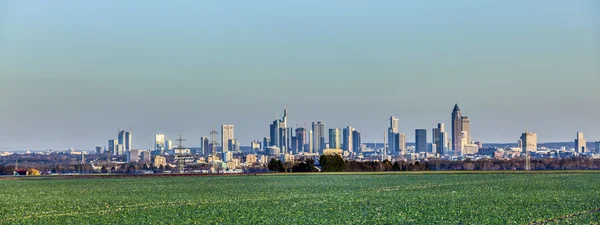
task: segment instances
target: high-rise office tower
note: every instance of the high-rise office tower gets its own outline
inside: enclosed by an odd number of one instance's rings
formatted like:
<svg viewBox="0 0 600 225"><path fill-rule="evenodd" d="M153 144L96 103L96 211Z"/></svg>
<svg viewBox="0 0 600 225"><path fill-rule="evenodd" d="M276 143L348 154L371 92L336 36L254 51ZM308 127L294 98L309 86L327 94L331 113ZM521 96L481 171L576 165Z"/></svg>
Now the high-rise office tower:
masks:
<svg viewBox="0 0 600 225"><path fill-rule="evenodd" d="M329 129L329 148L334 149L341 149L341 129L335 128L331 129Z"/></svg>
<svg viewBox="0 0 600 225"><path fill-rule="evenodd" d="M297 149L299 149L297 141L297 136L292 136L291 141L290 149L289 149L291 152L291 154L294 154L300 150Z"/></svg>
<svg viewBox="0 0 600 225"><path fill-rule="evenodd" d="M229 146L229 144L230 140L234 140L234 125L222 125L221 127L221 131L222 139L221 137L222 151L224 153L230 151Z"/></svg>
<svg viewBox="0 0 600 225"><path fill-rule="evenodd" d="M427 137L426 133L427 133L426 129L416 129L415 132L415 152L422 153L427 152Z"/></svg>
<svg viewBox="0 0 600 225"><path fill-rule="evenodd" d="M600 154L600 141L596 141L595 144L595 152L596 154Z"/></svg>
<svg viewBox="0 0 600 225"><path fill-rule="evenodd" d="M342 149L345 150L352 152L353 152L353 134L354 128L350 127L352 126L347 126L349 127L344 128L342 132Z"/></svg>
<svg viewBox="0 0 600 225"><path fill-rule="evenodd" d="M124 145L119 143L116 147L116 151L115 155L123 155L124 153Z"/></svg>
<svg viewBox="0 0 600 225"><path fill-rule="evenodd" d="M443 155L446 153L447 143L447 135L444 129L445 129L444 124L442 123L438 123L437 130L437 138L436 142L434 142L436 145L436 153Z"/></svg>
<svg viewBox="0 0 600 225"><path fill-rule="evenodd" d="M108 141L108 150L107 150L110 154L115 155L117 155L118 151L117 153L118 140L112 139Z"/></svg>
<svg viewBox="0 0 600 225"><path fill-rule="evenodd" d="M457 104L455 104L451 117L452 125L452 149L455 153L456 154L460 152L461 143L462 127L462 118L460 110Z"/></svg>
<svg viewBox="0 0 600 225"><path fill-rule="evenodd" d="M313 140L314 144L313 145L314 153L319 153L320 155L325 147L325 124L319 121L318 122L314 122L312 123L313 131Z"/></svg>
<svg viewBox="0 0 600 225"><path fill-rule="evenodd" d="M119 144L121 144L125 145L126 141L125 142L126 136L126 132L123 130L119 130L118 133L118 140Z"/></svg>
<svg viewBox="0 0 600 225"><path fill-rule="evenodd" d="M399 133L399 153L402 155L404 155L406 151L406 134L404 133Z"/></svg>
<svg viewBox="0 0 600 225"><path fill-rule="evenodd" d="M354 129L352 133L352 143L353 141L352 148L353 148L352 151L356 153L362 152L362 148L361 135L360 131Z"/></svg>
<svg viewBox="0 0 600 225"><path fill-rule="evenodd" d="M301 127L297 128L296 127L295 133L296 131L296 152L304 152L306 151L304 147L306 143L306 132L305 128Z"/></svg>
<svg viewBox="0 0 600 225"><path fill-rule="evenodd" d="M441 135L438 127L432 129L432 147L431 151L434 153L439 153L437 146L439 143L439 142Z"/></svg>
<svg viewBox="0 0 600 225"><path fill-rule="evenodd" d="M283 118L274 120L270 127L270 145L278 147L283 153L287 153L290 148L291 148L292 144L292 137L293 129L287 126L287 111L285 108Z"/></svg>
<svg viewBox="0 0 600 225"><path fill-rule="evenodd" d="M522 151L525 152L537 151L537 137L536 133L527 131L524 133L522 133L521 138L520 137L522 147Z"/></svg>
<svg viewBox="0 0 600 225"><path fill-rule="evenodd" d="M575 140L575 152L580 153L586 153L587 151L587 145L586 141L582 132L577 132L577 137Z"/></svg>
<svg viewBox="0 0 600 225"><path fill-rule="evenodd" d="M266 152L271 145L272 147L271 142L271 138L269 137L265 137L263 138L262 147L263 151L265 151Z"/></svg>
<svg viewBox="0 0 600 225"><path fill-rule="evenodd" d="M210 144L209 139L207 136L202 136L200 140L200 153L198 154L204 155L208 155L210 152L210 147L209 149Z"/></svg>
<svg viewBox="0 0 600 225"><path fill-rule="evenodd" d="M461 131L465 131L467 136L465 137L466 139L467 144L471 144L471 138L470 125L470 121L468 117L466 116L462 116L461 119Z"/></svg>
<svg viewBox="0 0 600 225"><path fill-rule="evenodd" d="M390 126L388 129L387 138L387 142L389 150L388 149L389 154L393 155L397 155L398 153L399 148L398 146L399 142L398 137L399 127L398 118L391 116L390 119Z"/></svg>
<svg viewBox="0 0 600 225"><path fill-rule="evenodd" d="M162 155L164 150L165 144L165 136L162 134L156 134L155 137L154 149L158 151L162 151L161 152Z"/></svg>
<svg viewBox="0 0 600 225"><path fill-rule="evenodd" d="M124 143L125 147L125 151L128 152L131 150L132 150L132 134L130 130L129 132L125 132L125 141Z"/></svg>
<svg viewBox="0 0 600 225"><path fill-rule="evenodd" d="M102 147L100 146L96 146L95 148L96 154L98 154L99 155L103 153L102 151Z"/></svg>

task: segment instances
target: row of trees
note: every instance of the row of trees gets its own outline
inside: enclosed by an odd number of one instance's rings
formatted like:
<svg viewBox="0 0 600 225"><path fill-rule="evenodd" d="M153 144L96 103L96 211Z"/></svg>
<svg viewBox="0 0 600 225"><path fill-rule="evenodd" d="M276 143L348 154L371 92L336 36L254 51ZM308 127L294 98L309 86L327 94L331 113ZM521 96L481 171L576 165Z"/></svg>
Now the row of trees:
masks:
<svg viewBox="0 0 600 225"><path fill-rule="evenodd" d="M387 160L381 161L344 161L339 155L323 155L318 159L323 172L370 172L393 171L416 171L439 170L525 170L526 161L523 159L511 159L507 160L489 159L454 161L442 160L436 159L410 162L406 161L397 161L393 163ZM600 159L592 159L588 157L576 157L574 158L566 158L554 159L550 158L544 159L534 159L530 161L531 170L600 170ZM308 158L304 161L290 166L288 166L277 159L272 159L268 167L270 171L277 172L314 172L318 171L312 158Z"/></svg>

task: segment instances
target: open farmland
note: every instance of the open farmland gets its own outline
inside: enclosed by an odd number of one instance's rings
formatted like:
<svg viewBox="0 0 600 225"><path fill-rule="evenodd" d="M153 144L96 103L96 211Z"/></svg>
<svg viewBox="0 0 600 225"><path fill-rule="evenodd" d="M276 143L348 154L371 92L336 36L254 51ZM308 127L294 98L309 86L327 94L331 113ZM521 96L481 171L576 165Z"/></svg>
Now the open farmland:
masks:
<svg viewBox="0 0 600 225"><path fill-rule="evenodd" d="M322 174L180 177L135 178L39 179L0 180L0 224L191 224L389 224L524 224L548 220L552 224L572 223L595 224L600 222L600 172L536 172L530 173L464 173Z"/></svg>

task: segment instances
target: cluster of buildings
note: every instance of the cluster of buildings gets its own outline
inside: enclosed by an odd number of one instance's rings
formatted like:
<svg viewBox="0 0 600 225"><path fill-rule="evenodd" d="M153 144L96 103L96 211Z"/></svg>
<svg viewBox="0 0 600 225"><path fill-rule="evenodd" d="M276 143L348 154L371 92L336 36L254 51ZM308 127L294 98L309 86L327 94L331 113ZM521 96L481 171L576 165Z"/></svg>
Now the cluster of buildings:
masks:
<svg viewBox="0 0 600 225"><path fill-rule="evenodd" d="M312 122L312 127L289 126L288 111L284 109L282 117L274 120L269 126L269 136L251 142L249 147L251 151L242 152L240 144L234 135L234 124L222 125L220 131L220 138L218 138L219 132L213 129L209 136L200 137L199 148L184 148L181 143L182 139L178 139L179 145L175 147L171 140L166 140L163 134L155 135L154 148L145 150L132 149L132 133L120 130L116 139L108 140L108 147L103 150L100 146L96 148L96 154L127 155L127 162L151 162L156 165L164 165L171 158L175 161L182 161L186 163L205 163L218 164L222 168L238 168L242 165L266 164L270 158L278 157L285 161L292 161L305 157L317 157L323 154L338 154L348 159L357 160L415 160L429 158L456 159L485 156L500 158L522 157L526 155L535 155L539 152L549 154L546 149L538 149L536 133L527 131L521 135L516 147L501 149L484 149L482 143L472 140L469 117L462 114L460 109L456 103L451 114L451 129L447 131L444 123L438 123L436 127L431 129L431 141L428 141L427 129L415 129L415 138L413 146L407 146L406 133L400 133L398 117L391 116L389 120L389 126L383 136L383 142L380 148L376 145L369 147L361 142L361 132L352 126L325 129L325 124L321 121ZM587 149L583 133L579 132L575 140L575 147L572 154L594 154ZM596 142L596 153L600 153L600 142ZM561 156L559 151L554 155ZM570 152L564 148L564 152ZM174 157L164 157L170 155Z"/></svg>

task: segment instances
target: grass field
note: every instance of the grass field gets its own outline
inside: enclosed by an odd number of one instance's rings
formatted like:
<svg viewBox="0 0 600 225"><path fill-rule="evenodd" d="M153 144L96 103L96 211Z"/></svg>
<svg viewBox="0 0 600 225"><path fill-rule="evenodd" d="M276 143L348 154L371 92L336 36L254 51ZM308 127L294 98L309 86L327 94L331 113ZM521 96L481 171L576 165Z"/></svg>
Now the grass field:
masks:
<svg viewBox="0 0 600 225"><path fill-rule="evenodd" d="M126 178L0 180L0 224L216 224L481 224L524 224L559 218L550 224L600 224L600 212L590 211L600 208L600 173L477 173L473 174L431 173L396 173L392 174L320 174L194 177ZM572 214L578 214L567 218L560 218Z"/></svg>

